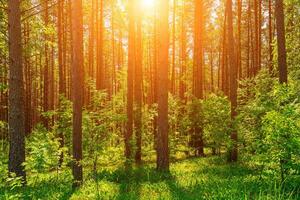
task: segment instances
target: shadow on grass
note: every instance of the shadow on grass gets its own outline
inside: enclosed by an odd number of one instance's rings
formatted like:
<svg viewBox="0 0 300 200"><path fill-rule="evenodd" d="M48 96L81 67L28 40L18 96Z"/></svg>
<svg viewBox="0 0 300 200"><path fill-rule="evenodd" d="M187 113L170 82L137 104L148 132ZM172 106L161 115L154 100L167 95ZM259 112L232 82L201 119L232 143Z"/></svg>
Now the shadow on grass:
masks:
<svg viewBox="0 0 300 200"><path fill-rule="evenodd" d="M119 168L114 171L103 170L96 175L96 179L99 180L105 180L119 184L131 182L136 183L142 183L146 182L153 183L161 182L163 180L170 178L170 173L164 172L160 172L153 168L144 166L140 166L140 167L133 168L129 170L125 170L124 168Z"/></svg>
<svg viewBox="0 0 300 200"><path fill-rule="evenodd" d="M120 200L131 199L129 200L136 199L141 199L141 190L142 184L146 183L153 184L162 182L168 180L172 178L170 173L164 172L159 172L155 169L151 167L147 167L142 165L142 166L131 168L130 170L123 168L119 168L113 171L104 170L98 173L94 178L98 181L108 181L119 185L119 192L116 198Z"/></svg>
<svg viewBox="0 0 300 200"><path fill-rule="evenodd" d="M2 199L1 195L4 195L10 199L20 199L24 200L39 199L56 199L65 200L69 199L72 195L74 191L71 186L71 179L66 178L66 179L62 178L50 177L52 178L47 178L38 180L34 183L30 183L30 184L23 187L13 189L9 188L3 188L4 190L0 192L0 199Z"/></svg>

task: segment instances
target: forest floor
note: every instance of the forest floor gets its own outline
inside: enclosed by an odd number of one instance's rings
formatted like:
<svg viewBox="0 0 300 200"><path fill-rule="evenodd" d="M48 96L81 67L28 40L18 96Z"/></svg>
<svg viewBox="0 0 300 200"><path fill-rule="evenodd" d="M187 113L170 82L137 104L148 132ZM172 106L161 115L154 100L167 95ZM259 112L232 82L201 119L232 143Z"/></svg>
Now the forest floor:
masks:
<svg viewBox="0 0 300 200"><path fill-rule="evenodd" d="M125 171L124 168L104 169L96 174L89 174L85 173L85 181L81 188L76 190L72 190L71 183L71 174L69 170L62 172L50 174L39 175L39 177L30 176L26 187L17 189L0 188L0 199L70 199L74 200L95 199L107 199L126 200L143 199L147 200L154 199L182 199L186 200L203 199L273 199L300 199L299 180L290 180L283 185L279 181L272 177L268 176L262 177L258 172L238 163L236 164L226 164L224 158L214 157L208 157L204 158L192 158L178 161L171 164L170 173L160 173L155 171L154 164L146 164L138 168L135 168L130 171Z"/></svg>

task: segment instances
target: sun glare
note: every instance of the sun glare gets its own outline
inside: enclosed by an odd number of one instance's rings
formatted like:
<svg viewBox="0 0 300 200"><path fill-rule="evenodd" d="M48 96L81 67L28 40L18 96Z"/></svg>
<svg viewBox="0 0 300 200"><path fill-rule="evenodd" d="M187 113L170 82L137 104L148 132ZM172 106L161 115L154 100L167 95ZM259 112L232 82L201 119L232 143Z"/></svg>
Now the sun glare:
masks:
<svg viewBox="0 0 300 200"><path fill-rule="evenodd" d="M146 8L150 8L154 7L155 1L156 0L141 0L142 7Z"/></svg>

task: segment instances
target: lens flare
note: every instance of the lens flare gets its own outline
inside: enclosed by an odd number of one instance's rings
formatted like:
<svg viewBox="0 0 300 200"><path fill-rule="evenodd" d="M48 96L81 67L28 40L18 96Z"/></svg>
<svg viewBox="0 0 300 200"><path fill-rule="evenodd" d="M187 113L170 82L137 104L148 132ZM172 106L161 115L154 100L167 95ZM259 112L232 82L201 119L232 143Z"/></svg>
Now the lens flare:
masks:
<svg viewBox="0 0 300 200"><path fill-rule="evenodd" d="M152 8L154 5L155 4L155 0L141 0L142 7L147 8Z"/></svg>

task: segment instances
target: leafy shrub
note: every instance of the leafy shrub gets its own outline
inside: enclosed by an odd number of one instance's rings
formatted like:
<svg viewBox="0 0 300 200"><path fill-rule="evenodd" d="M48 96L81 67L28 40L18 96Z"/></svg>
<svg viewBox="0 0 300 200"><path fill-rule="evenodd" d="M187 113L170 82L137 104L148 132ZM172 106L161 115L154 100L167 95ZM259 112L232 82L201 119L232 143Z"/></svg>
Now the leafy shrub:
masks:
<svg viewBox="0 0 300 200"><path fill-rule="evenodd" d="M219 154L222 146L227 146L230 141L229 137L230 133L231 122L230 113L230 103L226 97L221 95L211 94L203 102L203 106L204 128L204 134L205 140L208 146L212 147L213 152L215 155L217 149Z"/></svg>
<svg viewBox="0 0 300 200"><path fill-rule="evenodd" d="M268 156L269 164L273 163L280 168L281 176L283 180L285 174L289 172L294 172L299 173L300 167L300 105L294 97L294 92L291 86L282 85L278 85L274 90L274 100L278 106L274 110L267 112L262 121L262 131L264 135L263 143L265 144L266 148L266 152L265 152Z"/></svg>
<svg viewBox="0 0 300 200"><path fill-rule="evenodd" d="M170 94L169 96L168 103L169 107L168 111L169 129L169 144L170 152L171 156L176 156L177 153L178 157L182 152L187 152L189 151L188 147L189 133L189 119L185 118L185 115L187 111L187 107L183 104L179 98Z"/></svg>
<svg viewBox="0 0 300 200"><path fill-rule="evenodd" d="M244 146L244 151L247 159L252 161L264 171L271 170L270 172L280 172L282 180L286 174L295 173L299 173L299 167L300 123L299 90L296 83L292 81L287 85L279 84L277 79L271 77L267 71L262 70L258 76L254 79L246 80L242 83L242 88L239 92L239 114L238 118L239 122L239 130Z"/></svg>
<svg viewBox="0 0 300 200"><path fill-rule="evenodd" d="M35 128L26 142L26 147L27 155L25 165L27 170L29 170L33 172L45 172L58 167L59 160L62 149L60 149L60 145L59 141L53 132L49 131L44 127L42 125L38 124Z"/></svg>
<svg viewBox="0 0 300 200"><path fill-rule="evenodd" d="M120 131L119 126L126 119L123 112L123 105L117 96L111 101L107 101L107 93L100 91L93 90L93 94L91 100L91 106L83 112L83 134L84 160L85 163L93 165L95 172L97 169L97 164L99 160L108 163L114 160L119 158L118 153L120 153L113 148L119 148L119 143L121 143L123 137Z"/></svg>

